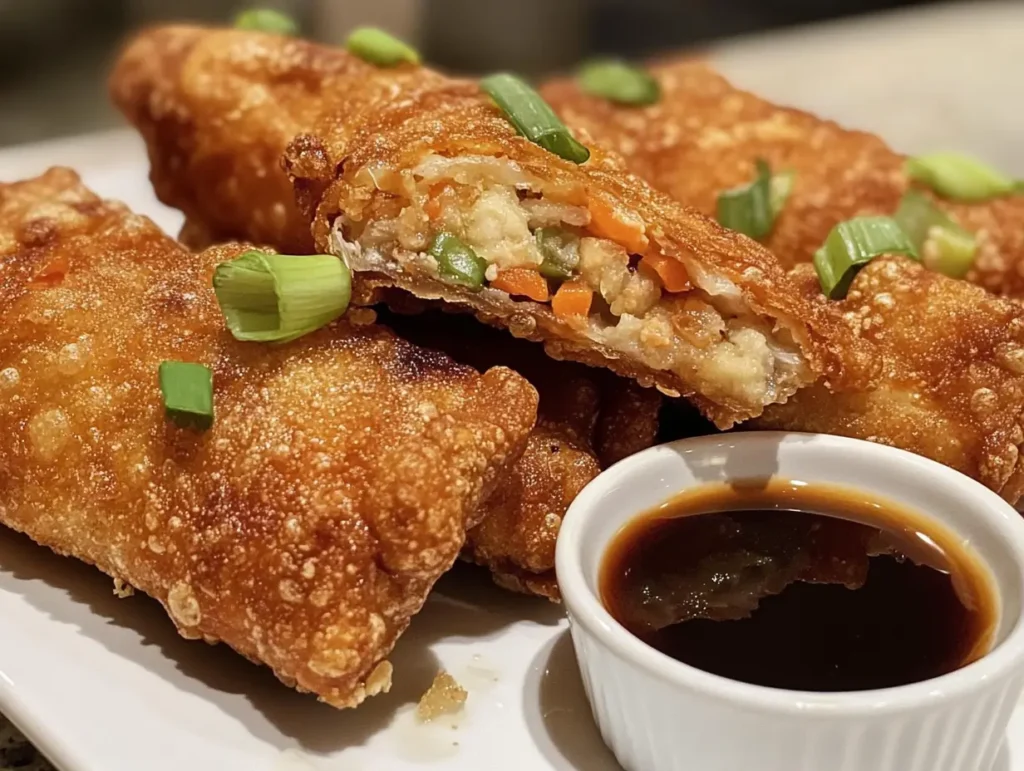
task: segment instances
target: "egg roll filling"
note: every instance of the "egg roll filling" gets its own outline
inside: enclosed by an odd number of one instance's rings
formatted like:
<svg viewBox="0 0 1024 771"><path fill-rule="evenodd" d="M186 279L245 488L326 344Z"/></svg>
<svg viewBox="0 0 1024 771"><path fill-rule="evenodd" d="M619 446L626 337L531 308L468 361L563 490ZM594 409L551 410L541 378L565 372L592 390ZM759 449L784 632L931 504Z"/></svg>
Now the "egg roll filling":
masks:
<svg viewBox="0 0 1024 771"><path fill-rule="evenodd" d="M401 171L368 165L354 173L355 185L369 202L357 216L341 216L333 223L332 249L355 273L368 272L415 282L429 281L452 285L475 305L506 309L522 304L549 314L575 334L655 370L669 371L698 386L706 396L762 405L786 399L806 377L806 364L788 329L748 308L739 288L726 277L712 273L687 254L668 254L648 233L642 218L582 189L546 183L507 158L477 155L449 157L429 153L414 168Z"/></svg>

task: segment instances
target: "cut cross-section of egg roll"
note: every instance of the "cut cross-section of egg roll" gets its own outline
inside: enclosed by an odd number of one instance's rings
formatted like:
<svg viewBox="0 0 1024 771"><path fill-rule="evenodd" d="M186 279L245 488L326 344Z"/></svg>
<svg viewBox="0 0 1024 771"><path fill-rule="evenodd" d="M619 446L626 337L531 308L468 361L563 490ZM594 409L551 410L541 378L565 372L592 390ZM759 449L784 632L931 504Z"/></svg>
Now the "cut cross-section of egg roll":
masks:
<svg viewBox="0 0 1024 771"><path fill-rule="evenodd" d="M820 364L815 343L815 308L802 301L769 251L653 191L596 146L583 166L564 159L519 135L509 119L475 83L448 79L427 69L409 65L386 69L367 64L345 51L290 38L253 32L175 27L145 33L126 50L112 79L115 98L148 139L158 193L188 213L249 207L271 233L300 213L312 224L316 248L342 255L355 274L355 300L373 303L378 287L393 287L472 310L481 319L545 344L549 354L607 368L665 391L690 397L722 427L761 413L767 404L783 401L812 378ZM265 206L270 189L258 172L268 163L265 150L293 131L284 163L295 185L299 207ZM215 234L221 226L210 216L204 232ZM238 146L247 142L252 157L239 157Z"/></svg>
<svg viewBox="0 0 1024 771"><path fill-rule="evenodd" d="M227 331L210 282L215 266L246 248L227 245L192 256L148 220L90 193L70 170L54 169L37 179L0 187L0 522L63 554L74 556L160 600L183 636L226 643L250 659L270 666L281 680L339 707L351 707L391 684L390 651L440 575L452 565L497 478L522 451L536 416L536 391L521 377L502 367L483 373L406 342L382 327L341 321L288 344L239 343ZM212 369L213 423L205 430L179 425L166 415L158 372L164 361L191 362Z"/></svg>
<svg viewBox="0 0 1024 771"><path fill-rule="evenodd" d="M652 64L648 70L658 83L661 95L650 105L622 104L585 91L579 79L557 79L540 90L567 124L620 153L631 170L676 200L715 216L720 193L751 183L757 160L765 160L774 171L793 173L791 190L764 241L786 267L810 261L835 224L862 214L895 214L911 183L905 167L907 159L871 133L849 129L804 111L780 106L734 86L703 60L672 59ZM972 262L957 273L997 294L1024 297L1024 196L1010 188L979 201L959 200L925 191L937 207L975 236L978 244ZM925 265L942 262L926 250Z"/></svg>

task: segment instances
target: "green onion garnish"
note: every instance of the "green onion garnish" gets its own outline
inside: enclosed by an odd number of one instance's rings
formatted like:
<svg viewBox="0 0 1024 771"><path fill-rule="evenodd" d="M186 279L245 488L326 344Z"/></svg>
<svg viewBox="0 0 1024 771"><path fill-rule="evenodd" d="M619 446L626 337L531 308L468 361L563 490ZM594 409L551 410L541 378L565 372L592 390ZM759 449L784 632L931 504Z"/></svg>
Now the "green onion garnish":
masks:
<svg viewBox="0 0 1024 771"><path fill-rule="evenodd" d="M755 163L757 174L755 180L748 185L724 191L719 194L717 202L717 220L726 228L740 232L756 240L760 239L769 234L773 228L776 215L772 199L772 172L766 161L759 159ZM781 198L777 192L776 199Z"/></svg>
<svg viewBox="0 0 1024 771"><path fill-rule="evenodd" d="M488 263L477 255L472 248L452 234L443 231L436 234L427 252L437 260L440 274L450 282L476 290L483 288Z"/></svg>
<svg viewBox="0 0 1024 771"><path fill-rule="evenodd" d="M954 228L934 228L920 253L926 266L953 278L964 278L974 263L974 259L977 253L977 242L973 234L958 226Z"/></svg>
<svg viewBox="0 0 1024 771"><path fill-rule="evenodd" d="M536 91L518 77L504 72L484 78L481 82L481 88L492 97L518 131L529 140L564 159L579 164L586 162L590 156L589 150L574 138L569 130L557 117L551 108Z"/></svg>
<svg viewBox="0 0 1024 771"><path fill-rule="evenodd" d="M284 35L296 35L299 30L298 24L289 16L277 10L260 8L245 10L237 15L234 22L234 26L239 29L259 31Z"/></svg>
<svg viewBox="0 0 1024 771"><path fill-rule="evenodd" d="M824 244L815 254L813 260L824 294L831 299L842 299L846 294L857 272L875 257L887 254L899 254L918 259L918 255L908 236L892 218L880 216L861 216L838 224L831 230Z"/></svg>
<svg viewBox="0 0 1024 771"><path fill-rule="evenodd" d="M782 210L792 191L796 175L795 171L789 170L772 174L770 182L769 200L772 211L776 218Z"/></svg>
<svg viewBox="0 0 1024 771"><path fill-rule="evenodd" d="M159 367L159 382L167 417L180 426L202 429L207 429L212 425L214 416L213 399L212 372L209 367L197 363L173 361L163 361Z"/></svg>
<svg viewBox="0 0 1024 771"><path fill-rule="evenodd" d="M997 170L971 157L955 153L937 153L908 159L904 169L909 178L929 187L939 194L953 200L968 201L981 201L1015 192L1018 183Z"/></svg>
<svg viewBox="0 0 1024 771"><path fill-rule="evenodd" d="M959 225L937 207L927 195L910 189L903 197L894 218L910 239L921 256L926 267L955 278L962 278L972 266L977 249L977 243L973 234Z"/></svg>
<svg viewBox="0 0 1024 771"><path fill-rule="evenodd" d="M660 99L660 87L657 81L649 72L620 60L606 59L583 64L578 75L580 87L585 93L604 98L617 103L633 105L651 105Z"/></svg>
<svg viewBox="0 0 1024 771"><path fill-rule="evenodd" d="M361 27L352 31L347 40L346 45L349 52L373 64L383 67L392 67L403 63L418 65L421 61L419 53L413 48L399 39L380 29L372 27Z"/></svg>
<svg viewBox="0 0 1024 771"><path fill-rule="evenodd" d="M537 244L544 259L538 271L545 277L557 280L566 280L572 276L579 263L579 238L573 233L558 227L544 227L536 231Z"/></svg>
<svg viewBox="0 0 1024 771"><path fill-rule="evenodd" d="M249 250L233 260L220 264L215 271L213 282L215 293L232 335L238 340L284 342L295 339L323 327L343 314L348 306L351 292L350 272L342 261L331 255L288 256Z"/></svg>

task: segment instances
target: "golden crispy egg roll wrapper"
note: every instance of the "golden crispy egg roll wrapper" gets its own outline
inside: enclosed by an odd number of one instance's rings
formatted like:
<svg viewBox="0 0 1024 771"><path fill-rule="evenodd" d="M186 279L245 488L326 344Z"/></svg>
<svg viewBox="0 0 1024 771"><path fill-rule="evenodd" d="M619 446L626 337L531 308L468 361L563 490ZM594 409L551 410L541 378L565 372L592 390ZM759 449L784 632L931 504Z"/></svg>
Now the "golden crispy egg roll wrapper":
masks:
<svg viewBox="0 0 1024 771"><path fill-rule="evenodd" d="M489 568L499 586L556 600L560 597L554 570L556 542L564 514L579 493L604 467L654 444L662 400L659 394L604 370L569 362L558 362L545 355L540 346L478 323L465 314L445 314L435 310L416 315L382 314L381 320L404 338L424 347L437 349L483 372L501 362L527 378L540 394L538 422L519 461L510 468L486 503L482 522L469 532L464 553L466 559Z"/></svg>
<svg viewBox="0 0 1024 771"><path fill-rule="evenodd" d="M819 432L861 438L905 449L939 461L985 484L1013 504L1024 491L1024 467L1020 453L1024 435L1024 309L1018 303L993 296L965 282L948 278L901 256L874 259L855 279L845 300L824 303L836 322L831 343L845 365L845 378L836 382L825 381L801 391L785 405L772 406L754 425L761 428ZM795 272L808 299L821 294L814 270L807 264Z"/></svg>
<svg viewBox="0 0 1024 771"><path fill-rule="evenodd" d="M754 177L754 163L764 158L775 171L795 171L793 188L765 243L786 267L810 261L835 224L863 214L893 215L911 183L904 171L905 159L874 134L849 129L809 113L775 104L735 87L702 60L680 59L655 63L650 69L662 88L658 103L645 107L623 106L583 92L575 80L559 79L542 88L542 93L567 124L620 153L631 171L680 202L714 217L719 193L749 183ZM978 250L968 280L998 294L1024 298L1024 195L1009 195L973 204L933 197L937 205L978 238Z"/></svg>
<svg viewBox="0 0 1024 771"><path fill-rule="evenodd" d="M643 384L690 397L722 427L761 413L766 405L784 401L822 366L816 346L816 310L796 293L770 252L655 192L595 145L590 162L577 167L519 136L508 120L475 84L452 80L420 67L376 68L337 48L253 32L172 27L141 34L123 53L111 82L116 101L146 137L154 163L153 177L162 199L203 221L200 211L246 209L263 222L257 236L283 238L297 209L267 207L265 194L278 184L259 180L268 152L294 131L285 159L301 212L313 226L315 248L340 254L357 274L356 301L374 302L379 287L397 287L425 299L440 300L472 310L480 319L546 345L549 354L611 369ZM591 297L589 311L572 302L553 307L554 285L525 296L510 287L511 271L535 272L543 258L535 231L546 226L563 228L577 237L580 255L576 290ZM451 282L428 251L432 239L444 229L464 240L487 265L485 286L478 291ZM200 231L217 233L217 218L207 215ZM249 148L253 161L239 157L241 147Z"/></svg>
<svg viewBox="0 0 1024 771"><path fill-rule="evenodd" d="M340 322L283 346L237 342L227 333L210 284L214 266L245 248L229 245L194 256L119 204L99 200L69 170L55 169L37 179L0 187L0 521L61 554L74 556L160 600L183 636L224 642L249 658L270 666L281 680L341 708L389 687L392 668L385 658L439 576L451 566L496 479L523 449L536 415L536 392L522 377L499 367L484 374L401 340L384 328ZM213 370L215 421L207 431L179 427L165 416L157 372L164 360L200 362Z"/></svg>
<svg viewBox="0 0 1024 771"><path fill-rule="evenodd" d="M540 420L519 460L504 474L478 513L483 522L469 532L464 556L489 568L502 586L555 599L558 593L554 572L554 546L561 520L576 494L606 465L654 443L661 398L653 389L644 389L604 371L551 359L536 345L487 328L467 318L463 323L431 312L397 328L404 338L446 353L481 370L505 364L525 375L541 394ZM282 251L309 251L313 249L308 221L297 213L292 185L279 162L289 142L303 127L312 128L309 90L283 90L275 101L247 105L247 132L238 125L190 119L183 75L184 56L205 33L197 28L168 28L140 38L111 80L116 100L149 140L153 180L160 197L187 213L181 240L198 249L231 237L268 244ZM344 62L354 76L375 70L360 59L348 58ZM393 304L418 313L425 304L392 295Z"/></svg>

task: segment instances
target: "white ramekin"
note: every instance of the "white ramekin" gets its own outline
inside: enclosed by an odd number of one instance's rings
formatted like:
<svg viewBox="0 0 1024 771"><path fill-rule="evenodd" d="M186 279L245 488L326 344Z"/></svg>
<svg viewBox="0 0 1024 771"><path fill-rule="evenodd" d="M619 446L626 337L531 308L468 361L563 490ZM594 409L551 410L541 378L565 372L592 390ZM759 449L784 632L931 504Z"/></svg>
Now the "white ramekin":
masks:
<svg viewBox="0 0 1024 771"><path fill-rule="evenodd" d="M588 697L604 739L627 771L989 771L1024 683L1024 522L1014 509L985 487L942 465L902 451L862 441L823 435L747 432L679 441L639 453L606 470L579 495L564 519L557 546L557 572ZM999 619L993 650L978 662L940 678L892 689L832 694L777 690L736 682L681 664L639 641L616 622L598 599L598 573L607 547L623 524L685 489L709 482L771 477L856 487L915 509L960 536L991 570L999 601Z"/></svg>

